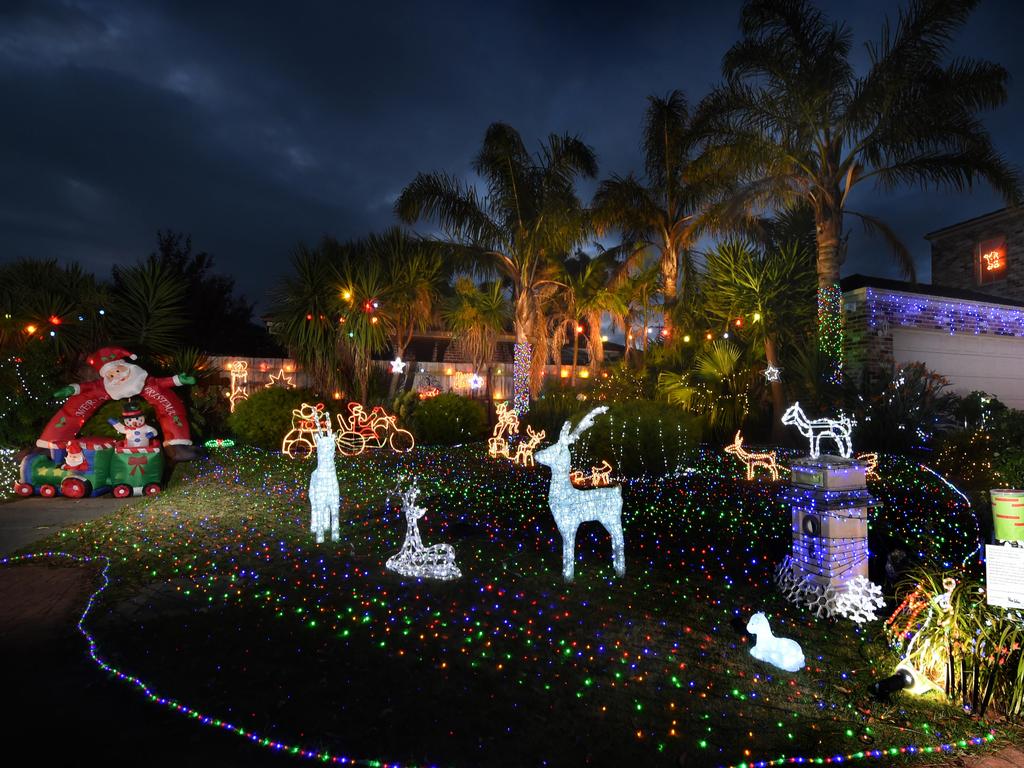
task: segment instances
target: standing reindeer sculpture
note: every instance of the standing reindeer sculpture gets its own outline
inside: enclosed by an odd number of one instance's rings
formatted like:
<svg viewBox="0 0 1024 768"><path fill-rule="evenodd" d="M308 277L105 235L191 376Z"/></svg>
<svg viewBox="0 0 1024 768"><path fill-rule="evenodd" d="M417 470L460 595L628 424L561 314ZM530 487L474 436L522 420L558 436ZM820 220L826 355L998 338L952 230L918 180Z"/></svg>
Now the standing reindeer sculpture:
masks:
<svg viewBox="0 0 1024 768"><path fill-rule="evenodd" d="M785 411L781 423L788 425L795 425L803 436L810 439L810 458L818 458L820 454L820 443L823 437L830 439L835 443L840 454L844 458L849 459L852 454L851 431L854 425L852 421L846 416L842 415L839 420L821 419L809 420L800 407L799 402L796 402Z"/></svg>
<svg viewBox="0 0 1024 768"><path fill-rule="evenodd" d="M624 541L621 516L623 503L620 486L582 490L575 488L569 480L570 462L570 447L582 433L592 426L595 418L609 409L603 406L591 411L582 419L576 428L570 431L571 423L567 420L562 428L557 442L535 454L536 461L552 469L548 501L563 543L562 553L563 577L568 583L574 579L574 555L576 532L583 522L598 521L609 533L612 540L613 562L616 573L621 577L625 572Z"/></svg>
<svg viewBox="0 0 1024 768"><path fill-rule="evenodd" d="M497 420L491 437L488 441L488 453L493 458L510 458L508 436L519 433L519 421L518 416L514 410L509 410L509 402L497 403L496 410Z"/></svg>
<svg viewBox="0 0 1024 768"><path fill-rule="evenodd" d="M534 458L534 452L536 448L546 435L545 429L537 433L528 424L527 428L528 440L522 441L517 445L517 450L512 462L524 466L535 466Z"/></svg>
<svg viewBox="0 0 1024 768"><path fill-rule="evenodd" d="M316 536L317 543L322 543L328 531L332 541L338 541L340 535L339 520L340 495L335 463L335 451L336 445L331 426L330 415L325 412L322 418L318 412L312 421L314 431L313 438L316 446L317 466L311 475L309 489L309 498L311 506L311 530Z"/></svg>
<svg viewBox="0 0 1024 768"><path fill-rule="evenodd" d="M736 456L746 464L746 480L753 480L755 467L763 467L768 470L773 480L779 480L779 473L776 461L776 455L775 451L767 452L753 452L743 448L742 442L741 431L738 430L733 443L725 448L725 452Z"/></svg>

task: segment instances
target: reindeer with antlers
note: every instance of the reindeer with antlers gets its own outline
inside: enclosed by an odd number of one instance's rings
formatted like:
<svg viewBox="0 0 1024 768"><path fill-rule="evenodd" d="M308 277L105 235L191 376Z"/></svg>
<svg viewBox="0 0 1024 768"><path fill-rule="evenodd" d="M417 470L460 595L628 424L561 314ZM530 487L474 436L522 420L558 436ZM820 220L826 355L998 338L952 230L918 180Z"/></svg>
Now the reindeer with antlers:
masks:
<svg viewBox="0 0 1024 768"><path fill-rule="evenodd" d="M753 480L755 467L765 467L771 475L772 480L779 480L779 475L775 452L753 452L743 449L741 431L738 430L733 443L725 448L725 452L736 456L746 464L746 480Z"/></svg>
<svg viewBox="0 0 1024 768"><path fill-rule="evenodd" d="M615 571L621 577L625 572L624 541L622 525L622 498L620 486L582 490L574 487L569 478L571 458L569 449L582 433L591 427L596 417L609 409L605 405L591 411L571 430L571 421L566 421L562 428L557 442L535 454L536 461L552 469L548 501L563 543L563 578L570 583L574 577L574 554L576 533L581 523L593 521L601 523L611 536Z"/></svg>
<svg viewBox="0 0 1024 768"><path fill-rule="evenodd" d="M513 459L513 463L521 464L523 466L535 466L534 455L534 451L541 441L546 435L546 430L541 430L538 434L528 424L527 431L529 439L518 444L516 453Z"/></svg>
<svg viewBox="0 0 1024 768"><path fill-rule="evenodd" d="M311 506L311 530L316 536L317 543L322 543L328 531L332 541L338 541L340 534L339 519L340 497L339 485L336 473L335 458L336 443L332 431L330 413L317 411L312 418L313 438L316 446L317 466L311 475L308 494Z"/></svg>

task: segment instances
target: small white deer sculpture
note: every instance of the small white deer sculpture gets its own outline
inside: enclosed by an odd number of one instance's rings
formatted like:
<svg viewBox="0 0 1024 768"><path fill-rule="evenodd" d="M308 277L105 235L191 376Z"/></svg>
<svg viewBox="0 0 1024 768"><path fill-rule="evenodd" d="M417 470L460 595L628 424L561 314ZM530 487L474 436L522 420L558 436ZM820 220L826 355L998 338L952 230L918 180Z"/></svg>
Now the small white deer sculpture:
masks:
<svg viewBox="0 0 1024 768"><path fill-rule="evenodd" d="M317 543L322 543L328 531L332 541L338 541L340 535L339 520L340 495L335 463L335 442L331 427L330 415L325 413L326 418L313 418L314 431L313 438L316 445L317 465L310 478L309 491L309 498L311 506L311 530L316 536Z"/></svg>
<svg viewBox="0 0 1024 768"><path fill-rule="evenodd" d="M747 625L747 631L756 636L756 642L749 652L753 657L789 672L797 672L805 666L805 658L800 646L795 640L775 637L770 628L768 620L764 613L758 612L752 616Z"/></svg>
<svg viewBox="0 0 1024 768"><path fill-rule="evenodd" d="M408 577L449 580L459 578L462 574L456 563L454 549L450 544L442 543L427 546L423 544L418 528L418 520L426 513L426 509L416 504L419 490L415 483L401 493L402 505L407 524L406 535L401 550L386 561L386 568Z"/></svg>
<svg viewBox="0 0 1024 768"><path fill-rule="evenodd" d="M854 425L846 415L842 415L838 421L824 418L809 420L801 409L799 402L796 402L785 411L782 420L783 425L795 425L803 437L810 438L810 458L818 458L820 454L820 443L823 438L831 439L836 445L840 455L844 458L851 458L852 452L851 431Z"/></svg>
<svg viewBox="0 0 1024 768"><path fill-rule="evenodd" d="M621 516L622 502L621 488L617 486L582 490L574 487L569 479L570 465L570 447L582 433L592 426L595 418L606 411L608 407L599 407L588 413L572 431L569 420L563 425L557 442L534 455L536 461L552 469L548 501L563 543L562 559L564 580L570 583L574 577L574 554L576 533L582 522L597 521L609 532L612 542L613 562L616 573L621 577L625 572L624 541Z"/></svg>

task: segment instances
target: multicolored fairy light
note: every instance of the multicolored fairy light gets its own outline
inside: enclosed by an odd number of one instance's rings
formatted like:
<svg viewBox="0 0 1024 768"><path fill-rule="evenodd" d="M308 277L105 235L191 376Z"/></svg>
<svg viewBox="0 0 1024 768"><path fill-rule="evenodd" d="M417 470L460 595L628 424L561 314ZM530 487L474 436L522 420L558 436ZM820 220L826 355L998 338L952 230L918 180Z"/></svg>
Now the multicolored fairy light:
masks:
<svg viewBox="0 0 1024 768"><path fill-rule="evenodd" d="M843 366L843 324L842 293L840 285L837 281L830 286L818 286L818 347L824 353L830 364L829 379L834 383L841 383Z"/></svg>
<svg viewBox="0 0 1024 768"><path fill-rule="evenodd" d="M516 413L521 417L528 412L530 405L530 381L532 346L529 342L518 342L514 344L513 355L513 407Z"/></svg>

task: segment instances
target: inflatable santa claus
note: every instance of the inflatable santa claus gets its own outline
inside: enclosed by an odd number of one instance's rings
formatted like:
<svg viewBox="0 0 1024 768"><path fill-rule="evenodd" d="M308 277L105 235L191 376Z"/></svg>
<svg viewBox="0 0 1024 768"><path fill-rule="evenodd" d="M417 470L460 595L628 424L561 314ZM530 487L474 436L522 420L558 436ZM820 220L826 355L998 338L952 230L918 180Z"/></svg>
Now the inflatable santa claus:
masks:
<svg viewBox="0 0 1024 768"><path fill-rule="evenodd" d="M172 387L195 384L195 378L184 374L161 378L150 377L147 371L134 362L137 356L119 347L109 347L98 350L86 360L98 373L100 379L64 387L54 393L55 397L69 398L46 426L37 442L38 447L51 449L63 446L78 435L80 429L92 414L105 402L140 396L153 406L164 437L164 446L171 457L179 460L192 457L192 443L186 409L179 397L172 391Z"/></svg>

